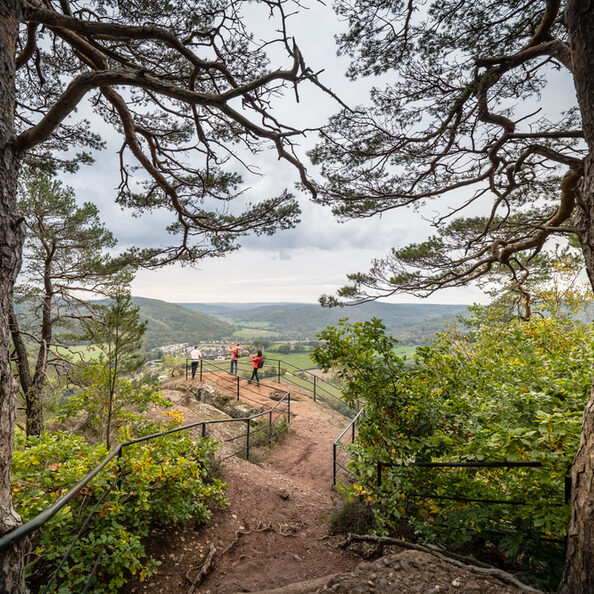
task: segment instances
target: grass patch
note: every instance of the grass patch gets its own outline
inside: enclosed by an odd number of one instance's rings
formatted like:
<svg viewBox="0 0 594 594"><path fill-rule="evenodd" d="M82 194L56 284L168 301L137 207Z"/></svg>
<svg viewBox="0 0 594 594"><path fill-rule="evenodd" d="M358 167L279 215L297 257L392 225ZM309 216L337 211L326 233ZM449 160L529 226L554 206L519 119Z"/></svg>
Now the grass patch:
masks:
<svg viewBox="0 0 594 594"><path fill-rule="evenodd" d="M235 331L233 335L234 338L238 338L245 342L250 341L255 338L271 338L279 336L278 332L261 328L245 328Z"/></svg>
<svg viewBox="0 0 594 594"><path fill-rule="evenodd" d="M94 345L75 345L77 346L65 347L56 347L52 349L58 356L74 361L83 360L88 362L97 360L101 353L100 349Z"/></svg>
<svg viewBox="0 0 594 594"><path fill-rule="evenodd" d="M412 358L414 355L418 346L416 345L409 345L407 346L399 346L394 348L394 352L401 357L405 356L408 358Z"/></svg>
<svg viewBox="0 0 594 594"><path fill-rule="evenodd" d="M278 360L281 360L281 367L283 367L283 362L300 368L301 369L315 369L317 368L310 357L310 353L295 353L283 354L276 352L269 352L269 357L266 352L264 354L265 364L274 365L278 365Z"/></svg>
<svg viewBox="0 0 594 594"><path fill-rule="evenodd" d="M375 521L374 512L371 506L362 502L358 499L351 499L344 502L331 516L329 529L332 534L367 534L374 531L376 526Z"/></svg>

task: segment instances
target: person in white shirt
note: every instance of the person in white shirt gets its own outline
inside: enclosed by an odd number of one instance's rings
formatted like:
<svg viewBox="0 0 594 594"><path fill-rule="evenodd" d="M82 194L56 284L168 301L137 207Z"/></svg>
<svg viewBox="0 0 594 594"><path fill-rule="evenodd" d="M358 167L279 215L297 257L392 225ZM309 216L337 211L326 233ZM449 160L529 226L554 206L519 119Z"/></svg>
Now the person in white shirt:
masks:
<svg viewBox="0 0 594 594"><path fill-rule="evenodd" d="M191 366L191 373L192 379L194 379L198 365L202 355L201 350L200 352L199 348L197 344L190 352Z"/></svg>

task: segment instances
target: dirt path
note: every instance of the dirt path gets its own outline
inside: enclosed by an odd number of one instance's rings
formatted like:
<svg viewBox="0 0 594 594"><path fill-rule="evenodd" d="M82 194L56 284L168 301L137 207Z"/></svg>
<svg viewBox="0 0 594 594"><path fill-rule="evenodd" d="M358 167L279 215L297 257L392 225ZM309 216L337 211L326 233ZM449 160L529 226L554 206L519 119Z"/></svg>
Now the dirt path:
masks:
<svg viewBox="0 0 594 594"><path fill-rule="evenodd" d="M151 551L162 563L158 575L146 583L132 585L129 592L184 592L221 593L262 590L349 570L356 566L360 558L352 553L332 548L321 538L328 534L328 519L338 498L332 490L332 442L349 421L342 415L321 407L304 396L291 403L291 428L287 435L257 464L233 457L224 464L223 478L229 485L228 493L229 509L216 512L208 525L199 529L191 526L156 533L151 545ZM213 546L215 550L213 569L199 587L192 590L192 581L196 579L201 563ZM251 402L271 402L266 396L270 390L254 387ZM185 402L186 422L191 422L188 413L191 407Z"/></svg>
<svg viewBox="0 0 594 594"><path fill-rule="evenodd" d="M229 509L215 512L208 525L201 527L193 525L162 527L154 532L148 544L148 553L162 562L158 574L146 582L133 582L121 591L127 593L206 594L225 594L243 592L266 594L297 594L331 592L351 594L397 593L513 594L528 591L471 568L466 569L421 551L387 547L386 556L371 562L362 562L360 557L349 551L331 547L324 538L328 533L328 519L339 499L332 489L332 442L349 422L342 415L322 407L303 396L296 396L300 399L291 403L291 428L287 435L264 456L256 451L252 462L236 458L228 459L223 468L222 477L229 485L228 493ZM165 393L184 414L186 423L225 416L219 411L194 399L186 388L200 384L177 379ZM249 397L251 406L271 402L268 397L276 390L253 386ZM198 580L200 572L210 557L213 563L205 580ZM236 383L231 382L229 390L235 395Z"/></svg>

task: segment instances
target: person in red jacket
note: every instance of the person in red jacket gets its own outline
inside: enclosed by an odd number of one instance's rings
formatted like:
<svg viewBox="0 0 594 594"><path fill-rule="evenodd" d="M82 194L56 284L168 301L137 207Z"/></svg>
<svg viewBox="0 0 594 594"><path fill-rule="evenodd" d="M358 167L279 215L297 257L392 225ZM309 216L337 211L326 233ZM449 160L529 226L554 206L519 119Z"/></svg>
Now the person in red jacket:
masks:
<svg viewBox="0 0 594 594"><path fill-rule="evenodd" d="M238 342L233 346L227 345L227 347L230 352L231 357L230 364L230 373L236 375L237 375L238 371L238 363L240 348L240 343Z"/></svg>
<svg viewBox="0 0 594 594"><path fill-rule="evenodd" d="M258 370L261 366L261 363L263 359L262 351L258 350L256 355L249 355L252 361L253 367L252 375L249 381L255 380L259 386Z"/></svg>

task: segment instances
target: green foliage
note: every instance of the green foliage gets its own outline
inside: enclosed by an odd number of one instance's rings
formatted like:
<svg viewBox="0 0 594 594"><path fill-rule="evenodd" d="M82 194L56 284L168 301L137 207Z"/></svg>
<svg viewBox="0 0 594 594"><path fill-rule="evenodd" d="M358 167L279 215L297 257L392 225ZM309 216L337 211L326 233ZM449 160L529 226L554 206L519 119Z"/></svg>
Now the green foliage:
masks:
<svg viewBox="0 0 594 594"><path fill-rule="evenodd" d="M569 522L569 505L563 505L564 479L574 457L580 437L582 411L589 394L594 328L562 315L535 318L523 323L503 317L496 310L477 308L466 329L452 328L427 346L418 348L411 366L406 366L392 353L393 339L384 335L381 323L357 325L342 324L321 334L326 343L314 351L314 358L325 368L335 367L346 383L344 395L351 404L356 397L362 399L367 413L354 448L353 469L358 479L352 493L379 506L378 523L380 530L389 531L405 516L421 537L461 546L487 540L494 542L509 556L534 564L545 561L553 567L563 556L555 543L547 544L547 539L562 541ZM508 469L429 469L409 465L413 462L452 462L493 461L541 462L542 468ZM522 501L525 505L480 505L446 500L442 497ZM377 487L376 471L377 461L401 464L384 470L381 489Z"/></svg>
<svg viewBox="0 0 594 594"><path fill-rule="evenodd" d="M29 582L34 585L46 583L66 552L85 517L106 494L58 575L51 591L66 592L82 591L96 560L100 558L94 592L118 592L132 575L139 574L142 580L155 572L159 562L147 556L143 542L152 523L179 522L191 519L201 523L209 520L211 504L224 504L224 484L211 476L211 459L214 443L208 440L199 440L196 444L184 431L126 447L119 462L113 461L82 490L81 494L44 525L31 542L27 563ZM13 476L12 489L15 507L26 522L62 496L107 455L104 445L91 445L82 438L64 433L44 433L41 437L29 438L17 434L13 462ZM121 482L117 483L118 463L122 474ZM145 429L151 432L157 429L154 425Z"/></svg>

